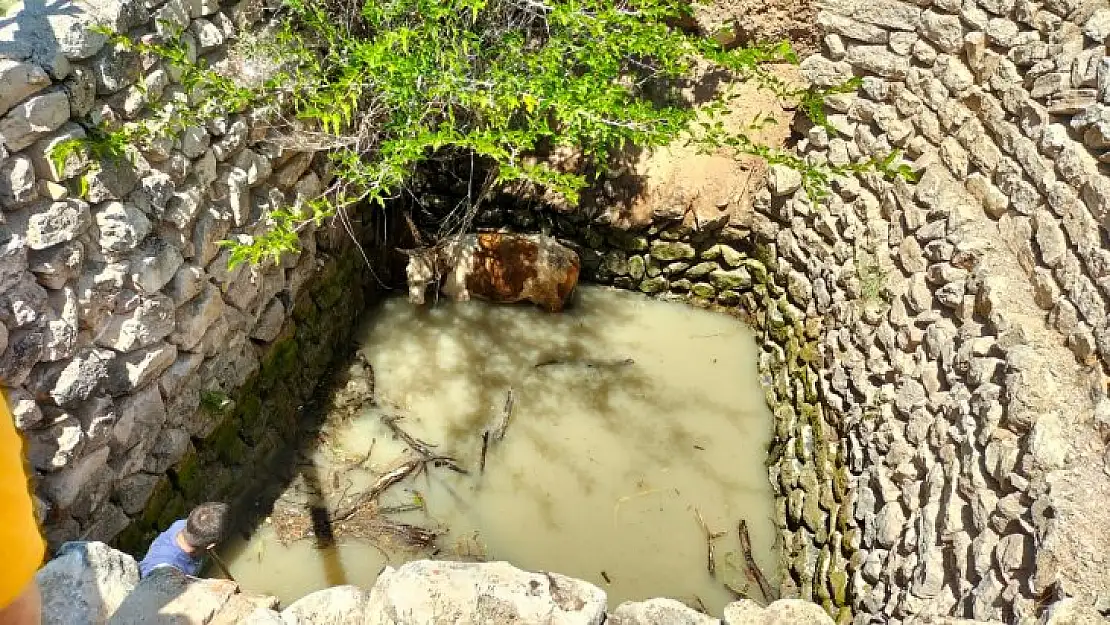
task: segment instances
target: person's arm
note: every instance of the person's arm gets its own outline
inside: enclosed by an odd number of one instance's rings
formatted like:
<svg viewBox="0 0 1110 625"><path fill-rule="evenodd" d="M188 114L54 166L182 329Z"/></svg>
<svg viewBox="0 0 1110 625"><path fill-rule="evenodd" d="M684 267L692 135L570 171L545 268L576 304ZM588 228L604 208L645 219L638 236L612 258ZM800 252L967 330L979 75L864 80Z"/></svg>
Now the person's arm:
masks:
<svg viewBox="0 0 1110 625"><path fill-rule="evenodd" d="M40 596L34 577L43 560L45 547L38 525L29 488L23 453L23 445L8 407L7 399L0 389L0 561L3 565L0 569L0 625L39 625L41 618Z"/></svg>
<svg viewBox="0 0 1110 625"><path fill-rule="evenodd" d="M5 607L0 609L0 625L41 625L41 598L39 590L33 577L21 593L10 603Z"/></svg>

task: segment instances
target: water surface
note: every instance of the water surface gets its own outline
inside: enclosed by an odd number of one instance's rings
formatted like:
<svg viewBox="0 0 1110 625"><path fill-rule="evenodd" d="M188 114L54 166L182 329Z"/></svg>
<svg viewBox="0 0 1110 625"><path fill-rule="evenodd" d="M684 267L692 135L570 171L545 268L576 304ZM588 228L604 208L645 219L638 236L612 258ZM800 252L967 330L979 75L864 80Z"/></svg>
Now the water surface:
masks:
<svg viewBox="0 0 1110 625"><path fill-rule="evenodd" d="M571 310L555 316L530 307L441 302L430 308L414 308L401 298L387 300L368 316L360 349L373 366L378 406L366 408L352 421L327 427L327 443L313 453L313 472L358 493L407 452L380 421L381 414L401 414L403 429L459 460L469 476L437 468L394 487L381 499L384 506L422 502L427 510L392 515L405 522L444 529L435 558L506 560L523 569L555 571L591 581L607 591L612 608L622 601L669 595L718 615L732 596L722 582L759 594L739 568L737 523L747 520L759 563L774 576L772 497L764 465L772 421L757 380L757 348L748 327L733 318L615 290L584 286ZM383 565L433 555L429 550L409 551L387 541L375 546L345 539L333 550L317 550L310 539L282 547L266 524L250 540L227 549L232 574L250 591L276 594L284 603L336 582L370 586ZM511 389L512 412L503 440L489 444L484 472L479 472L483 432L500 422ZM706 542L698 514L711 531L725 534L715 542L716 579L707 572ZM336 458L367 458L365 471L338 472Z"/></svg>

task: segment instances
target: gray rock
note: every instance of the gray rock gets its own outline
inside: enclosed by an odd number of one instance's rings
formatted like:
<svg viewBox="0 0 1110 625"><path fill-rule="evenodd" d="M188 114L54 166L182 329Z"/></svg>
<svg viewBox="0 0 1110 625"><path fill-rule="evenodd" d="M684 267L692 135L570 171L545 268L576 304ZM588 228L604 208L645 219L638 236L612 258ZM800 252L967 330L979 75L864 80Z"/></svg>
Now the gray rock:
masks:
<svg viewBox="0 0 1110 625"><path fill-rule="evenodd" d="M208 148L210 142L210 138L207 132L203 128L196 126L190 126L183 131L180 139L181 143L181 152L189 159L200 157Z"/></svg>
<svg viewBox="0 0 1110 625"><path fill-rule="evenodd" d="M957 15L951 15L939 14L932 11L922 12L921 31L922 36L934 43L939 50L952 54L962 51L964 40L964 34L960 19Z"/></svg>
<svg viewBox="0 0 1110 625"><path fill-rule="evenodd" d="M133 205L118 202L110 202L97 208L95 217L100 233L99 243L102 251L122 253L131 251L141 243L148 235L151 229L151 223L144 213Z"/></svg>
<svg viewBox="0 0 1110 625"><path fill-rule="evenodd" d="M177 348L169 343L160 342L122 355L114 359L108 369L108 373L104 389L112 395L120 395L144 386L158 377L177 360Z"/></svg>
<svg viewBox="0 0 1110 625"><path fill-rule="evenodd" d="M32 467L38 470L51 471L66 467L80 454L86 439L80 422L70 414L63 413L46 426L25 432L27 444L27 457Z"/></svg>
<svg viewBox="0 0 1110 625"><path fill-rule="evenodd" d="M34 96L11 109L0 121L0 142L4 143L10 151L18 151L30 146L40 137L61 127L70 117L69 99L65 91L57 90Z"/></svg>
<svg viewBox="0 0 1110 625"><path fill-rule="evenodd" d="M719 620L696 611L676 600L664 598L656 598L640 602L622 602L609 616L605 622L614 625L654 625L663 623L677 625L717 625Z"/></svg>
<svg viewBox="0 0 1110 625"><path fill-rule="evenodd" d="M282 619L289 625L313 625L319 623L327 623L337 625L360 625L368 621L373 622L374 616L367 609L368 596L361 588L351 585L345 585L314 592L299 599L282 611Z"/></svg>
<svg viewBox="0 0 1110 625"><path fill-rule="evenodd" d="M919 597L928 598L937 596L941 591L944 585L945 572L943 552L939 547L930 547L921 555L916 574L913 581L912 592Z"/></svg>
<svg viewBox="0 0 1110 625"><path fill-rule="evenodd" d="M37 197L36 180L33 163L30 158L23 155L16 155L6 160L0 160L0 208L13 210L29 203Z"/></svg>
<svg viewBox="0 0 1110 625"><path fill-rule="evenodd" d="M106 465L110 451L108 447L102 447L76 460L64 469L47 475L42 481L41 490L50 500L54 505L63 510L72 506L79 496L91 486L93 477L99 473Z"/></svg>
<svg viewBox="0 0 1110 625"><path fill-rule="evenodd" d="M906 523L906 518L900 503L895 501L885 505L876 518L877 533L876 538L881 546L889 549L895 545L902 533Z"/></svg>
<svg viewBox="0 0 1110 625"><path fill-rule="evenodd" d="M125 158L119 159L102 159L97 166L85 176L88 186L86 197L93 204L111 200L120 200L129 194L138 184L138 174L133 164Z"/></svg>
<svg viewBox="0 0 1110 625"><path fill-rule="evenodd" d="M41 204L31 210L27 226L27 246L33 250L42 250L75 239L87 229L91 222L88 204L80 200L70 199L62 201Z"/></svg>
<svg viewBox="0 0 1110 625"><path fill-rule="evenodd" d="M730 604L724 608L723 625L802 625L833 625L833 621L820 605L799 599L780 599L764 608L752 600L744 599Z"/></svg>
<svg viewBox="0 0 1110 625"><path fill-rule="evenodd" d="M38 140L29 148L25 150L24 154L31 158L34 164L36 175L39 180L48 180L56 182L60 182L78 175L83 172L89 163L89 158L84 150L72 151L61 163L57 162L52 156L56 147L63 142L87 138L87 133L80 125L71 122L62 126L61 129Z"/></svg>
<svg viewBox="0 0 1110 625"><path fill-rule="evenodd" d="M238 589L236 583L226 580L190 578L176 569L165 567L154 570L148 577L141 580L137 587L128 595L108 621L108 625L199 625L210 622L214 615L220 611Z"/></svg>
<svg viewBox="0 0 1110 625"><path fill-rule="evenodd" d="M598 625L605 619L606 597L602 590L583 581L552 573L528 573L503 562L477 563L414 561L397 568L387 567L372 588L364 622L368 625L416 622L451 622L460 625L500 622L536 622Z"/></svg>
<svg viewBox="0 0 1110 625"><path fill-rule="evenodd" d="M1094 12L1083 25L1083 30L1084 34L1099 43L1104 43L1110 34L1110 9L1103 8Z"/></svg>
<svg viewBox="0 0 1110 625"><path fill-rule="evenodd" d="M95 336L95 342L99 345L112 348L125 353L154 344L170 335L175 329L175 310L173 302L169 297L160 293L149 296L136 296L138 302L130 311L113 313L99 329Z"/></svg>
<svg viewBox="0 0 1110 625"><path fill-rule="evenodd" d="M995 558L1000 569L1007 574L1026 567L1032 563L1032 551L1030 538L1023 534L1010 534L1001 538L995 548Z"/></svg>
<svg viewBox="0 0 1110 625"><path fill-rule="evenodd" d="M33 427L39 424L43 418L41 410L31 394L20 388L5 389L9 410L13 417L16 428L22 431Z"/></svg>
<svg viewBox="0 0 1110 625"><path fill-rule="evenodd" d="M185 261L178 249L159 238L150 240L130 261L132 283L139 288L140 292L151 294L158 292L172 279Z"/></svg>
<svg viewBox="0 0 1110 625"><path fill-rule="evenodd" d="M4 58L0 58L0 116L4 115L14 106L21 101L49 86L51 82L50 77L37 65Z"/></svg>
<svg viewBox="0 0 1110 625"><path fill-rule="evenodd" d="M815 86L822 87L829 87L842 84L854 75L851 66L844 62L833 62L820 55L811 55L801 62L799 68L806 80Z"/></svg>
<svg viewBox="0 0 1110 625"><path fill-rule="evenodd" d="M85 259L85 250L81 242L76 241L59 245L43 250L32 251L28 256L28 269L34 273L39 283L48 289L60 290L71 280L79 276Z"/></svg>
<svg viewBox="0 0 1110 625"><path fill-rule="evenodd" d="M96 79L98 95L109 95L117 92L135 83L141 74L142 68L140 57L136 51L126 49L121 45L113 43L106 46L93 58L92 67Z"/></svg>
<svg viewBox="0 0 1110 625"><path fill-rule="evenodd" d="M143 468L145 473L161 474L178 463L185 454L193 447L191 442L189 433L182 429L165 427L159 432L158 437L150 451Z"/></svg>
<svg viewBox="0 0 1110 625"><path fill-rule="evenodd" d="M141 440L153 443L161 426L165 423L167 416L158 386L153 384L120 399L117 404L117 421L112 433L113 446L118 449L130 449Z"/></svg>
<svg viewBox="0 0 1110 625"><path fill-rule="evenodd" d="M908 58L897 54L882 46L871 46L862 45L849 47L845 58L846 62L860 69L885 78L896 79L904 79L910 67Z"/></svg>
<svg viewBox="0 0 1110 625"><path fill-rule="evenodd" d="M141 513L161 477L143 473L137 473L126 477L118 481L115 487L113 497L125 513L132 515Z"/></svg>
<svg viewBox="0 0 1110 625"><path fill-rule="evenodd" d="M835 34L864 43L879 44L885 44L889 38L885 29L842 16L829 11L820 11L817 20L818 25L826 32Z"/></svg>
<svg viewBox="0 0 1110 625"><path fill-rule="evenodd" d="M67 363L57 363L57 375L51 375L52 387L49 391L50 397L59 405L64 406L88 399L99 387L116 355L108 350L93 348L84 348Z"/></svg>
<svg viewBox="0 0 1110 625"><path fill-rule="evenodd" d="M202 294L185 303L177 317L176 328L169 340L185 351L191 351L198 345L209 327L222 315L225 305L218 288L209 283Z"/></svg>
<svg viewBox="0 0 1110 625"><path fill-rule="evenodd" d="M773 196L780 197L790 195L800 188L802 184L802 176L800 172L793 168L781 164L771 165L768 171L768 184Z"/></svg>
<svg viewBox="0 0 1110 625"><path fill-rule="evenodd" d="M119 606L139 582L138 566L132 557L116 550L101 542L72 542L63 544L56 555L37 572L35 578L41 594L43 625L70 625L90 623L103 623Z"/></svg>

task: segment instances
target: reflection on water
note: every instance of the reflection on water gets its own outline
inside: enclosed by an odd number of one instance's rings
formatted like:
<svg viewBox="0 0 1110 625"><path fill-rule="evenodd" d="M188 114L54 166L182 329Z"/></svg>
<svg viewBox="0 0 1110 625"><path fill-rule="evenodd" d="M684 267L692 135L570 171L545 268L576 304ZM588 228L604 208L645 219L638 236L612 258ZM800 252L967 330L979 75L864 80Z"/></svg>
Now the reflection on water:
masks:
<svg viewBox="0 0 1110 625"><path fill-rule="evenodd" d="M329 480L349 480L353 492L366 487L406 451L380 421L381 414L404 414L404 430L459 459L469 476L435 468L390 490L382 499L384 506L424 502L426 510L393 515L397 520L449 530L439 541L437 558L505 560L530 570L551 570L589 580L607 591L612 607L623 601L669 595L695 605L700 601L716 615L731 598L722 581L741 589L751 586L741 569L736 530L739 519L747 519L758 562L774 575L772 497L763 463L772 421L758 384L756 346L748 328L733 318L619 291L589 287L580 289L574 308L559 316L526 307L500 307L474 302L416 309L400 298L387 301L368 319L361 349L373 366L379 407L367 407L355 421L331 427L328 444L315 451L314 471ZM283 548L266 524L251 540L228 549L232 573L248 590L276 594L286 603L329 584L339 566L347 582L369 587L383 566L433 554L342 540L326 559L307 539ZM510 388L514 403L503 441L490 443L484 473L478 473L483 433L501 418ZM726 534L715 542L717 580L707 574L705 541L697 512L712 531ZM367 469L337 475L335 457L364 458Z"/></svg>

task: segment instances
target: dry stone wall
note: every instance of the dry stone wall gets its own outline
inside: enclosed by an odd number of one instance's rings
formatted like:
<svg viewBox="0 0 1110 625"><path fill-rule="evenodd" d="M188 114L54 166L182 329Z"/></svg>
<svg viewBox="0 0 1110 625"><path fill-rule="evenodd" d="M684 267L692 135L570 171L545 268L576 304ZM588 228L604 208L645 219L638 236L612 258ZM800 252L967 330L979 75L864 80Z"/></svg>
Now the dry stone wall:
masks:
<svg viewBox="0 0 1110 625"><path fill-rule="evenodd" d="M897 622L950 616L1017 623L1098 616L1110 606L1110 579L1103 560L1110 551L1110 526L1094 504L1110 495L1106 391L1108 278L1106 149L1101 119L1110 100L1110 66L1105 47L1108 8L1101 2L831 0L820 13L824 50L801 64L807 80L823 87L861 76L860 93L830 98L829 128L797 125L797 152L815 164L847 165L900 150L919 175L915 182L869 174L832 180L832 195L815 206L805 194L798 173L772 166L752 216L693 214L683 206L659 207L646 224L617 228L609 215L522 218L517 227L544 229L581 243L587 275L599 281L700 305L745 312L762 335L761 372L776 419L769 471L776 495L785 591L821 603L838 622Z"/></svg>
<svg viewBox="0 0 1110 625"><path fill-rule="evenodd" d="M229 253L218 241L249 236L265 226L264 213L318 192L327 179L320 156L281 148L268 140L267 116L261 111L227 112L122 160L104 160L87 175L87 189L76 182L85 165L80 155L57 160L51 149L67 138L87 136L98 124L141 118L165 106L188 106L175 68L114 43L96 25L135 40L171 27L184 28L181 39L200 61L220 67L244 30L258 29L263 7L252 0L222 6L218 0L109 0L50 4L30 0L0 21L0 379L27 447L46 532L52 544L79 537L137 546L199 499L240 493L295 430L296 409L310 393L341 336L362 309L363 281L344 232L305 230L302 252L263 266L228 268Z"/></svg>

